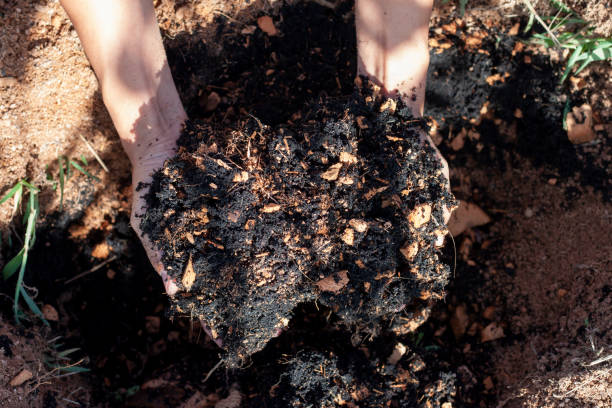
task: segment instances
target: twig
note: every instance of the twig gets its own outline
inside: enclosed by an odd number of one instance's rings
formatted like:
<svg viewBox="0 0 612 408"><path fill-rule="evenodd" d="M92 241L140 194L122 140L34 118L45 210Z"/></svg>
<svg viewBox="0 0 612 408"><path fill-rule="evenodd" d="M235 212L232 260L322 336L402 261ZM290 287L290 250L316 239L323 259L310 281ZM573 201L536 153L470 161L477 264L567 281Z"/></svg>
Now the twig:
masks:
<svg viewBox="0 0 612 408"><path fill-rule="evenodd" d="M207 374L202 382L202 383L206 383L206 382L210 377L220 366L224 361L224 359L221 359Z"/></svg>
<svg viewBox="0 0 612 408"><path fill-rule="evenodd" d="M108 173L110 171L109 170L103 161L91 145L80 133L79 136L81 139L86 145L89 150L94 156L97 161L101 166L104 170L104 171Z"/></svg>
<svg viewBox="0 0 612 408"><path fill-rule="evenodd" d="M586 367L589 367L606 362L612 360L612 354L606 355L608 356L603 357L591 362L591 363L583 365Z"/></svg>
<svg viewBox="0 0 612 408"><path fill-rule="evenodd" d="M114 255L114 256L93 267L92 268L73 277L68 280L64 283L65 285L70 283L80 278L97 271L107 264L114 261L118 259L119 257L118 255Z"/></svg>

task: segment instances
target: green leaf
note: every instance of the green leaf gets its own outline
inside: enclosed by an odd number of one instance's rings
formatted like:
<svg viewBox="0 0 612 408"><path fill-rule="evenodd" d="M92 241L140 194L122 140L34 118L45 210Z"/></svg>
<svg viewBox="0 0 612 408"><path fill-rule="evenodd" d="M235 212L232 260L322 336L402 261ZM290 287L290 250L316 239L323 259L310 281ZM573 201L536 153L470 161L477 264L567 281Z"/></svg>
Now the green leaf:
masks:
<svg viewBox="0 0 612 408"><path fill-rule="evenodd" d="M3 276L5 280L9 279L17 270L21 264L23 259L24 251L23 247L19 253L8 262L4 267L2 271Z"/></svg>
<svg viewBox="0 0 612 408"><path fill-rule="evenodd" d="M86 166L88 166L88 163L86 158L85 158L83 154L81 154L80 157L81 162Z"/></svg>
<svg viewBox="0 0 612 408"><path fill-rule="evenodd" d="M21 286L20 290L23 297L30 310L42 320L45 325L49 326L49 325L48 321L44 318L44 316L39 308L30 296L28 295L26 290Z"/></svg>
<svg viewBox="0 0 612 408"><path fill-rule="evenodd" d="M58 369L62 372L68 373L71 374L75 374L88 372L91 370L89 369L84 367L76 366L69 366L65 367L58 367Z"/></svg>
<svg viewBox="0 0 612 408"><path fill-rule="evenodd" d="M535 20L535 15L534 13L530 13L529 19L527 24L523 32L524 33L526 33L530 31L532 27Z"/></svg>
<svg viewBox="0 0 612 408"><path fill-rule="evenodd" d="M18 189L22 188L22 186L20 182L18 182L15 186L11 188L7 194L1 199L0 200L0 205L7 201L16 193Z"/></svg>
<svg viewBox="0 0 612 408"><path fill-rule="evenodd" d="M60 358L64 358L69 355L81 349L79 348L71 348L58 353L57 352L57 357Z"/></svg>
<svg viewBox="0 0 612 408"><path fill-rule="evenodd" d="M19 183L19 187L14 196L13 210L12 213L15 214L21 202L21 199L23 195L23 185L21 180Z"/></svg>
<svg viewBox="0 0 612 408"><path fill-rule="evenodd" d="M574 51L571 55L567 63L567 65L563 75L559 83L563 83L567 78L570 74L575 64L581 57L583 50L585 46L584 44L580 44Z"/></svg>
<svg viewBox="0 0 612 408"><path fill-rule="evenodd" d="M558 9L567 13L572 13L573 15L573 11L566 5L561 1L559 0L550 0L551 3Z"/></svg>
<svg viewBox="0 0 612 408"><path fill-rule="evenodd" d="M460 16L463 17L465 13L466 7L467 4L469 0L459 0L460 12Z"/></svg>
<svg viewBox="0 0 612 408"><path fill-rule="evenodd" d="M100 181L100 179L98 177L94 176L80 166L79 164L72 160L70 160L70 164L79 171L91 179L95 179L96 181Z"/></svg>

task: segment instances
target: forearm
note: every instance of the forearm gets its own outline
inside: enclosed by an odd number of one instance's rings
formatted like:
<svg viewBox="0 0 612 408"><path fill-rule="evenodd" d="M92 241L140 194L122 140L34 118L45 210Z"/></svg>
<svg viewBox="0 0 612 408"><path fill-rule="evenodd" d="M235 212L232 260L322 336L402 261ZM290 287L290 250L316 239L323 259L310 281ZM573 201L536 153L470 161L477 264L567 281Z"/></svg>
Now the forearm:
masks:
<svg viewBox="0 0 612 408"><path fill-rule="evenodd" d="M415 115L422 115L424 101L426 77L429 60L428 45L428 29L433 0L356 0L356 26L359 62L359 74L369 77L391 95L400 95L412 109Z"/></svg>
<svg viewBox="0 0 612 408"><path fill-rule="evenodd" d="M157 155L167 154L168 149L173 149L182 123L186 117L169 70L161 36L156 21L151 0L61 0L76 29L89 60L98 78L105 103L127 153L134 167L154 167L159 161Z"/></svg>

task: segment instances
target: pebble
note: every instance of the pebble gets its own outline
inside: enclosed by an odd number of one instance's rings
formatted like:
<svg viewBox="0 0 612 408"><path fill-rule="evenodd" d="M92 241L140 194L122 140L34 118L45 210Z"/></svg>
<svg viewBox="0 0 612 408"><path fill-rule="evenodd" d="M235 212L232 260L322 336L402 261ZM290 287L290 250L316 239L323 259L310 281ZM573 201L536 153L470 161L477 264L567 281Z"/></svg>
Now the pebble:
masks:
<svg viewBox="0 0 612 408"><path fill-rule="evenodd" d="M526 208L524 212L524 216L527 218L529 218L533 217L534 213L534 210L530 208Z"/></svg>

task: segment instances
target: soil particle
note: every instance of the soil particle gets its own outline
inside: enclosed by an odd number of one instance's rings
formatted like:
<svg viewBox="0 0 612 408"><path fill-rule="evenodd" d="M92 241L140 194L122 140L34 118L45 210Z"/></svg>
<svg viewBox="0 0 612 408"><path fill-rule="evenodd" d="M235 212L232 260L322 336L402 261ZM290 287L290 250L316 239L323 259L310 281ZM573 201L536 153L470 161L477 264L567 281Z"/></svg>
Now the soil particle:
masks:
<svg viewBox="0 0 612 408"><path fill-rule="evenodd" d="M141 225L162 252L164 264L172 277L182 284L182 292L172 299L174 312L201 318L223 339L227 361L234 364L259 350L284 327L299 303L316 301L328 306L350 326L378 334L381 322L418 300L419 294L428 293L427 297L441 298L450 270L439 261L434 244L443 225L442 208L454 206L434 150L421 142L422 123L411 117L407 108L400 102L394 112L380 107L387 101L365 86L350 98L309 103L299 112L300 120L271 128L252 118L244 118L232 131L215 131L206 123L188 123L179 143L179 153L156 175L148 198L150 210ZM402 250L406 245L413 246L409 258ZM415 311L422 307L418 301Z"/></svg>

